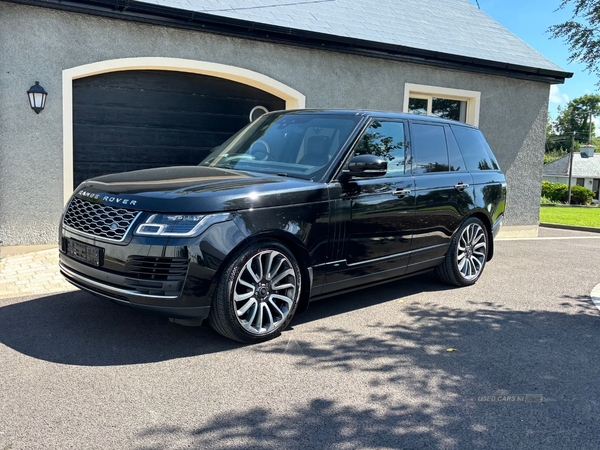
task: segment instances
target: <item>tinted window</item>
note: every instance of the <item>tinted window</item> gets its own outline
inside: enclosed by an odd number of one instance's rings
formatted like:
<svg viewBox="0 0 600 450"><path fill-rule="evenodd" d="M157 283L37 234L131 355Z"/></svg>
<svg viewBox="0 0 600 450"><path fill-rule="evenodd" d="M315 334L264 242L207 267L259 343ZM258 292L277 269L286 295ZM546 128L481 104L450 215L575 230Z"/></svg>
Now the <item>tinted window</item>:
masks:
<svg viewBox="0 0 600 450"><path fill-rule="evenodd" d="M343 114L322 114L306 112L289 112L285 112L265 114L244 128L208 156L201 164L206 166L286 175L307 179L314 179L324 173L330 163L354 130L361 119L360 117Z"/></svg>
<svg viewBox="0 0 600 450"><path fill-rule="evenodd" d="M439 172L449 171L449 161L445 135L443 126L415 123L414 122L411 126L411 140L412 148L415 159L414 165L416 174L422 173Z"/></svg>
<svg viewBox="0 0 600 450"><path fill-rule="evenodd" d="M498 165L480 131L476 129L459 126L452 126L451 128L455 136L465 161L468 171L486 170L499 170Z"/></svg>
<svg viewBox="0 0 600 450"><path fill-rule="evenodd" d="M449 128L445 128L445 133L448 146L449 166L450 164L449 171L466 171L466 165L463 158L455 138L453 134Z"/></svg>
<svg viewBox="0 0 600 450"><path fill-rule="evenodd" d="M379 120L374 120L359 141L354 153L355 155L368 154L383 157L388 163L388 169L387 176L395 176L405 174L405 134L403 122L391 122Z"/></svg>

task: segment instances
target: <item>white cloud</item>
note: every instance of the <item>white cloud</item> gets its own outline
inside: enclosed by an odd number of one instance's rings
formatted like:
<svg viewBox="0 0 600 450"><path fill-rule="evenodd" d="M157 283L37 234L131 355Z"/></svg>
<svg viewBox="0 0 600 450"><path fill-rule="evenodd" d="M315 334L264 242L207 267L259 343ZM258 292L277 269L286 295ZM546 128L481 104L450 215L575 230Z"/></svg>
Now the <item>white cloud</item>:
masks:
<svg viewBox="0 0 600 450"><path fill-rule="evenodd" d="M566 103L569 101L569 97L565 94L560 92L558 85L551 85L550 92L550 97L549 99L551 103L560 104Z"/></svg>

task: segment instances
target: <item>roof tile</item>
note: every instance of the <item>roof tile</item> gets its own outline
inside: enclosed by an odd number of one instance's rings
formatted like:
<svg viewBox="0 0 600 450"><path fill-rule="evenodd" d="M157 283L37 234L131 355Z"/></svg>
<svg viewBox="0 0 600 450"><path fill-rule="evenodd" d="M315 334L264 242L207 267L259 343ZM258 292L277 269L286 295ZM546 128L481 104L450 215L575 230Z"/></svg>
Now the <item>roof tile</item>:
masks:
<svg viewBox="0 0 600 450"><path fill-rule="evenodd" d="M561 68L550 61L476 7L467 0L377 0L162 0L136 0L140 2L157 4L178 9L202 12L224 17L301 30L310 30L327 34L401 46L534 68L565 72ZM316 22L309 19L315 17Z"/></svg>

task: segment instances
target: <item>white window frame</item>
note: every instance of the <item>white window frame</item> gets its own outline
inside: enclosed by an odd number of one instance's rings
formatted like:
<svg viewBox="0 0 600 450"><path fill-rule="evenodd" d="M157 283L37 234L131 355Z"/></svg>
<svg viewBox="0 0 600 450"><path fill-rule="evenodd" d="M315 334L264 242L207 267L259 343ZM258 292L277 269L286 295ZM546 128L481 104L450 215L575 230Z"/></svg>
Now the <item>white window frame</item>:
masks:
<svg viewBox="0 0 600 450"><path fill-rule="evenodd" d="M432 101L433 97L454 100L465 101L467 104L466 119L466 123L475 126L479 126L480 105L481 95L480 91L474 91L434 86L415 84L409 83L405 83L404 92L404 97L403 112L409 113L409 98L416 98L428 100L428 109L427 114L431 116Z"/></svg>

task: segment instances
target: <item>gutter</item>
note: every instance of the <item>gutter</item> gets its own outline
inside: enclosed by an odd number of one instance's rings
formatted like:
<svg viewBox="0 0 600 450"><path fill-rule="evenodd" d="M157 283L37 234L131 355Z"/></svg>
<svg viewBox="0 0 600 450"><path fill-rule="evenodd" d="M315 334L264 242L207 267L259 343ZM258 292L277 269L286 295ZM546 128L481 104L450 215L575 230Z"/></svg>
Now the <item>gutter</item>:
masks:
<svg viewBox="0 0 600 450"><path fill-rule="evenodd" d="M443 68L509 77L552 84L560 84L572 77L573 73L517 65L383 43L319 33L224 17L200 12L178 9L130 0L0 0L19 4L42 7L91 15L198 31L228 36L307 48L332 51L363 56L434 66Z"/></svg>

